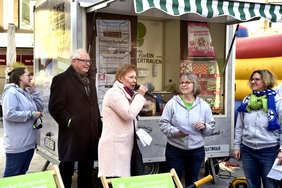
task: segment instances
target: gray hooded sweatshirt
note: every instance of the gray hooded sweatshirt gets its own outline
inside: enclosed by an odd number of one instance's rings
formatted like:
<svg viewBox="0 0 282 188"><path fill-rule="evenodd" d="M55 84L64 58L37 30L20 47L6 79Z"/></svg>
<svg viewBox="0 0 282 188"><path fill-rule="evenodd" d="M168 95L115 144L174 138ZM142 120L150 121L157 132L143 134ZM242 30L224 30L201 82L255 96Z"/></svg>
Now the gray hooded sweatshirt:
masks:
<svg viewBox="0 0 282 188"><path fill-rule="evenodd" d="M3 122L4 132L4 137L3 143L6 153L20 153L35 148L35 145L37 137L37 129L33 129L33 125L35 118L35 112L38 111L43 112L43 101L40 96L40 93L34 88L32 95L26 91L21 89L18 85L12 83L10 84L5 84L5 85L2 97Z"/></svg>
<svg viewBox="0 0 282 188"><path fill-rule="evenodd" d="M235 130L234 149L241 150L241 144L256 150L270 147L274 147L280 144L280 149L282 149L282 99L279 95L275 95L275 102L277 114L277 123L281 126L280 130L271 131L267 130L268 124L268 114L261 109L257 110L253 110L250 112L239 112L238 115ZM246 100L246 96L245 98L244 100Z"/></svg>
<svg viewBox="0 0 282 188"><path fill-rule="evenodd" d="M163 113L159 121L159 125L161 130L167 137L168 143L176 147L181 149L188 150L199 148L204 146L204 137L212 134L215 128L215 123L210 106L201 98L197 97L189 111L185 106L181 98L177 95L172 98L165 106ZM193 127L193 123L197 122L202 121L206 125L206 129L202 130L198 130ZM183 138L183 141L178 135L179 127L186 129L189 135Z"/></svg>

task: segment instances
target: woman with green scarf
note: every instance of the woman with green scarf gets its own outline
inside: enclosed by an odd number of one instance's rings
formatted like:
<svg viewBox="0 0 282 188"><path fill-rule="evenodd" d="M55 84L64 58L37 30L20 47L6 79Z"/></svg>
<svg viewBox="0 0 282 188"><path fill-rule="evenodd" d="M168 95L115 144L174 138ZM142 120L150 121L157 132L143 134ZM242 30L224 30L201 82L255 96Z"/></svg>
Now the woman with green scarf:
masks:
<svg viewBox="0 0 282 188"><path fill-rule="evenodd" d="M278 159L278 165L282 165L282 135L280 126L282 122L282 100L278 94L277 96L275 91L271 89L277 84L275 75L269 70L264 69L254 71L250 77L248 84L252 90L252 94L245 97L238 109L238 116L235 130L234 149L234 157L238 160L242 159L244 173L246 177L248 188L261 188L261 180L264 188L277 188L278 186L277 181L268 177L267 176L273 165L276 158Z"/></svg>

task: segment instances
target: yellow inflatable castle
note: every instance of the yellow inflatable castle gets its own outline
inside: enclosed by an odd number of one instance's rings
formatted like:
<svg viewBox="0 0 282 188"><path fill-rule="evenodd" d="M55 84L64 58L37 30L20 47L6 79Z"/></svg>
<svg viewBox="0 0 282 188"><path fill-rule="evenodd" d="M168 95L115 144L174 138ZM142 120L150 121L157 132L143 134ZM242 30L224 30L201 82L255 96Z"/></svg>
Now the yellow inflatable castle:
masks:
<svg viewBox="0 0 282 188"><path fill-rule="evenodd" d="M242 101L246 96L252 92L248 85L248 81L253 71L259 69L267 69L271 71L276 74L278 84L280 84L282 80L282 34L275 35L258 37L241 37L243 38L237 37L236 40L236 48L235 81L236 87L235 96L235 100Z"/></svg>

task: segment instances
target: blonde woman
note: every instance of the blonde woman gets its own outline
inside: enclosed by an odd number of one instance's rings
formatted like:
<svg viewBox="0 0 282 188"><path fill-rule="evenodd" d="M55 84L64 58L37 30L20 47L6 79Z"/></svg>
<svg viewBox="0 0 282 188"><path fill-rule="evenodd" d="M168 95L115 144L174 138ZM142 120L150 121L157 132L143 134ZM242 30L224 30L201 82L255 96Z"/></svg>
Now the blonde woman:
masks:
<svg viewBox="0 0 282 188"><path fill-rule="evenodd" d="M271 71L264 69L254 71L250 77L249 81L249 85L252 90L252 94L248 95L242 102L238 109L238 116L235 130L234 151L234 157L238 160L242 160L244 173L246 177L248 187L253 188L261 187L261 180L264 188L277 188L278 186L275 180L267 177L267 175L271 169L276 158L279 159L278 165L282 165L282 152L279 151L282 149L281 125L282 121L282 106L281 99L272 88L277 84L275 76Z"/></svg>

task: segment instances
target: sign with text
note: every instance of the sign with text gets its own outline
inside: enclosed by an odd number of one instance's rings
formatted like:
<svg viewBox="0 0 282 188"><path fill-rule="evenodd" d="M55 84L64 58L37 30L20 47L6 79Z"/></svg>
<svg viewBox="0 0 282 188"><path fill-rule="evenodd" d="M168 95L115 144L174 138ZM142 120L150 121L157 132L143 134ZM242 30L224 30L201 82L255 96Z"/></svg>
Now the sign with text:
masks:
<svg viewBox="0 0 282 188"><path fill-rule="evenodd" d="M41 172L28 174L10 177L0 179L0 188L44 188L52 188L56 187L56 184L53 175L51 171L44 171L46 172Z"/></svg>
<svg viewBox="0 0 282 188"><path fill-rule="evenodd" d="M147 175L141 176L128 177L120 178L115 178L111 179L112 184L113 188L170 188L175 187L174 183L173 182L172 177L170 173L164 173L162 174Z"/></svg>
<svg viewBox="0 0 282 188"><path fill-rule="evenodd" d="M148 76L139 77L137 81L143 84L146 83L151 83L154 87L154 91L163 91L162 84L159 84L164 80L163 65L163 28L164 26L162 21L144 20L138 18L137 45L138 46L137 51L137 67L140 71L140 69L147 70Z"/></svg>
<svg viewBox="0 0 282 188"><path fill-rule="evenodd" d="M0 55L0 65L6 65L6 55L2 54L4 55ZM20 55L16 55L16 60L17 62L21 62L21 56Z"/></svg>
<svg viewBox="0 0 282 188"><path fill-rule="evenodd" d="M59 74L65 71L66 69L67 71L67 69L70 65L70 60L62 57L57 57L58 62L57 66L58 64L57 70L57 74Z"/></svg>

